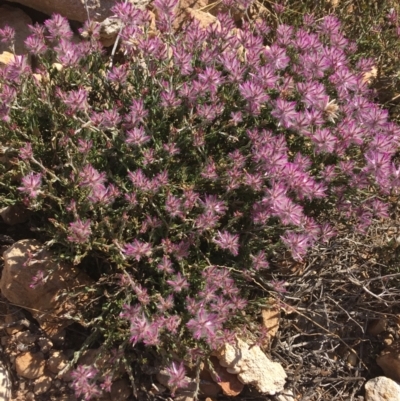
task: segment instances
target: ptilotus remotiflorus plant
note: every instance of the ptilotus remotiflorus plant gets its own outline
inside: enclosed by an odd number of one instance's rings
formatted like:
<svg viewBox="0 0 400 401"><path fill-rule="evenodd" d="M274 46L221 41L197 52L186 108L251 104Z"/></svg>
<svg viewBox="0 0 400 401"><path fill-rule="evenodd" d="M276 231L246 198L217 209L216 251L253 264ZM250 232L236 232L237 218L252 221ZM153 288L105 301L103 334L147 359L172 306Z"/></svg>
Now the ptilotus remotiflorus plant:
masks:
<svg viewBox="0 0 400 401"><path fill-rule="evenodd" d="M86 23L81 32L84 40L75 44L68 22L56 14L42 26L33 25L25 46L38 58L34 76L25 56L18 56L0 71L1 122L0 133L2 143L20 152L10 165L2 165L1 203L6 204L22 202L33 211L36 228L67 259L77 264L89 258L106 262L102 273L112 294L99 314L106 343L126 350L143 345L161 350L169 369L171 389L185 385L185 366L172 361L172 354L194 359L234 339L236 326L246 328L246 319L252 315L260 290L251 292L252 281L264 277L271 257L286 248L295 260L302 261L310 248L335 236L338 225L352 224L362 233L374 219L388 216L387 195L399 192L399 169L394 160L400 136L399 126L388 120L388 113L373 101L373 95L363 76L374 65L370 58L351 63L357 46L346 38L337 19L330 15L318 20L309 15L300 28L281 24L274 30L264 21L242 19L240 28L232 18L236 2L224 1L226 12L218 14L217 21L204 28L195 20L188 20L178 32L173 26L177 1L157 0L153 4L158 14L156 35L152 34L150 13L134 8L130 2L116 4L112 10L123 25L120 36L121 63L110 64L101 47L96 22ZM78 395L89 399L99 393L99 371L79 366L73 384ZM282 296L287 290L281 281L273 281L269 288ZM33 288L41 283L45 274L33 280ZM109 388L110 376L105 376L102 388Z"/></svg>

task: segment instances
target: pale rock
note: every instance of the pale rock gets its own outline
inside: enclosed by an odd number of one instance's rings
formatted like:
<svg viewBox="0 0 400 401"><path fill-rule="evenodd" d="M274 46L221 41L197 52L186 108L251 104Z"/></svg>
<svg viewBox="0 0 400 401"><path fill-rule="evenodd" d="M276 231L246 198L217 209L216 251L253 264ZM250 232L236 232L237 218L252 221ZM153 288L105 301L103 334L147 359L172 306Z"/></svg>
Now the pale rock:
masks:
<svg viewBox="0 0 400 401"><path fill-rule="evenodd" d="M60 14L69 19L82 22L86 21L89 13L91 20L97 21L101 21L110 16L111 14L111 8L116 2L116 0L10 0L10 1L19 3L42 12L48 15L52 15L54 12ZM146 7L150 0L128 0L138 8L142 8Z"/></svg>
<svg viewBox="0 0 400 401"><path fill-rule="evenodd" d="M0 55L0 65L7 65L12 61L14 60L14 55L12 53L5 51L3 51Z"/></svg>
<svg viewBox="0 0 400 401"><path fill-rule="evenodd" d="M25 397L25 401L35 401L35 396L33 392L30 391L26 393Z"/></svg>
<svg viewBox="0 0 400 401"><path fill-rule="evenodd" d="M400 385L394 381L386 377L382 376L369 380L365 385L365 401L396 401L400 400Z"/></svg>
<svg viewBox="0 0 400 401"><path fill-rule="evenodd" d="M4 208L0 210L0 215L5 223L9 225L14 225L26 222L28 219L31 213L30 212L25 206L20 204L15 204L17 205L11 205Z"/></svg>
<svg viewBox="0 0 400 401"><path fill-rule="evenodd" d="M50 390L52 383L52 378L48 375L44 375L40 377L34 382L34 387L33 392L37 395L45 393Z"/></svg>
<svg viewBox="0 0 400 401"><path fill-rule="evenodd" d="M27 331L22 331L15 333L13 336L14 340L23 344L28 345L33 345L38 338L38 335L32 334L31 332Z"/></svg>
<svg viewBox="0 0 400 401"><path fill-rule="evenodd" d="M243 391L244 385L238 378L236 375L229 373L225 367L221 366L217 357L212 355L210 358L210 362L213 368L210 372L211 376L216 383L220 386L224 394L231 397L237 396Z"/></svg>
<svg viewBox="0 0 400 401"><path fill-rule="evenodd" d="M47 368L51 373L56 374L58 378L62 379L65 382L69 382L73 380L71 375L73 370L72 368L67 368L68 364L68 359L65 354L60 351L56 351L52 350L50 356L47 361Z"/></svg>
<svg viewBox="0 0 400 401"><path fill-rule="evenodd" d="M28 310L39 323L41 327L50 337L58 333L73 322L68 317L78 315L79 306L83 309L87 296L81 293L71 299L74 289L89 286L94 283L87 275L70 265L55 262L50 252L42 249L41 244L35 240L23 240L15 243L4 252L4 266L0 283L0 288L3 296L13 303ZM40 269L45 272L51 272L46 282L34 289L30 288L32 279ZM35 263L29 266L23 266L27 259L28 251L35 255Z"/></svg>
<svg viewBox="0 0 400 401"><path fill-rule="evenodd" d="M46 354L52 349L53 345L53 344L48 338L44 337L40 337L37 342L37 343L40 348L41 352L42 352L45 354Z"/></svg>
<svg viewBox="0 0 400 401"><path fill-rule="evenodd" d="M0 400L5 401L10 401L11 399L12 385L9 371L1 364L0 365Z"/></svg>
<svg viewBox="0 0 400 401"><path fill-rule="evenodd" d="M383 370L385 375L390 378L396 381L400 382L400 341L394 341L393 344L385 348L377 359L377 363Z"/></svg>
<svg viewBox="0 0 400 401"><path fill-rule="evenodd" d="M20 55L28 53L25 47L24 42L31 33L29 30L28 25L32 25L32 20L25 12L18 8L5 5L0 6L0 27L2 28L7 25L15 30L15 39L14 46L15 54ZM0 42L0 53L6 52L10 52L8 44Z"/></svg>
<svg viewBox="0 0 400 401"><path fill-rule="evenodd" d="M276 362L272 362L262 351L258 345L250 346L240 339L236 339L236 345L226 344L218 351L217 356L222 366L226 367L228 372L238 374L238 378L242 383L255 386L258 391L271 395L275 395L283 390L285 384L286 374L284 370L280 364Z"/></svg>
<svg viewBox="0 0 400 401"><path fill-rule="evenodd" d="M119 32L123 25L122 24L118 19L112 18L106 18L105 20L101 22L100 31L100 40L103 45L103 46L108 47L114 44L115 41Z"/></svg>
<svg viewBox="0 0 400 401"><path fill-rule="evenodd" d="M276 335L278 331L279 327L280 317L281 312L280 311L280 306L275 303L270 308L262 310L262 318L264 327L267 329L267 342L271 342L272 340Z"/></svg>
<svg viewBox="0 0 400 401"><path fill-rule="evenodd" d="M27 352L16 357L15 364L16 370L18 375L28 379L35 379L43 375L45 366L45 361L42 353L37 353Z"/></svg>
<svg viewBox="0 0 400 401"><path fill-rule="evenodd" d="M205 28L217 21L217 18L213 15L207 12L206 12L189 7L189 8L185 9L189 16L199 21L201 27Z"/></svg>
<svg viewBox="0 0 400 401"><path fill-rule="evenodd" d="M132 390L129 381L125 378L114 381L111 388L111 397L110 397L112 401L124 401L128 399L132 394Z"/></svg>

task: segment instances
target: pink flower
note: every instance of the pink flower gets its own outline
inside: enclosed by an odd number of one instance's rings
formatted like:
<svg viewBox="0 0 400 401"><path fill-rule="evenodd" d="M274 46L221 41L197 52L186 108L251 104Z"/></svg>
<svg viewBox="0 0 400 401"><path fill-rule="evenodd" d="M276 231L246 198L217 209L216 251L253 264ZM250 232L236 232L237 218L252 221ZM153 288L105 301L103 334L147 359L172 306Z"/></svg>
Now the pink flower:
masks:
<svg viewBox="0 0 400 401"><path fill-rule="evenodd" d="M298 261L302 261L304 256L305 256L310 245L311 239L309 235L301 233L297 233L292 231L287 231L281 238L283 242L292 254L293 259Z"/></svg>
<svg viewBox="0 0 400 401"><path fill-rule="evenodd" d="M26 176L22 178L22 186L17 188L21 191L26 193L33 199L35 199L41 191L40 192L41 180L42 176L40 173L38 174L31 173Z"/></svg>
<svg viewBox="0 0 400 401"><path fill-rule="evenodd" d="M33 157L33 153L32 146L30 142L27 142L19 151L19 157L23 160L27 160L32 158Z"/></svg>
<svg viewBox="0 0 400 401"><path fill-rule="evenodd" d="M219 318L217 314L210 313L206 312L202 306L198 311L195 318L191 319L186 325L193 333L193 337L198 340L198 339L203 338L212 342L213 338L216 336L216 332L221 328L221 323Z"/></svg>
<svg viewBox="0 0 400 401"><path fill-rule="evenodd" d="M140 241L136 239L131 243L130 244L126 244L123 251L126 256L131 257L132 257L138 261L140 261L143 257L147 256L147 257L151 255L152 251L152 248L150 244L145 242Z"/></svg>
<svg viewBox="0 0 400 401"><path fill-rule="evenodd" d="M9 43L9 44L13 43L15 36L15 29L7 25L2 29L0 29L0 41L3 43Z"/></svg>
<svg viewBox="0 0 400 401"><path fill-rule="evenodd" d="M218 231L217 236L213 240L214 243L218 245L221 249L226 249L230 251L234 256L238 256L239 242L239 235L235 234L230 234L229 232L225 231L222 232Z"/></svg>
<svg viewBox="0 0 400 401"><path fill-rule="evenodd" d="M58 14L53 14L51 18L45 21L44 24L48 30L49 34L48 38L51 40L65 39L69 39L74 35L70 27L68 20L64 17Z"/></svg>
<svg viewBox="0 0 400 401"><path fill-rule="evenodd" d="M91 227L90 229L91 221L87 220L84 222L79 219L77 221L70 223L70 229L69 227L70 234L71 235L67 237L70 242L77 243L84 243L88 241L91 234Z"/></svg>
<svg viewBox="0 0 400 401"><path fill-rule="evenodd" d="M140 146L150 141L151 137L145 134L144 128L142 127L136 128L136 127L131 130L127 131L127 136L125 142L129 145Z"/></svg>
<svg viewBox="0 0 400 401"><path fill-rule="evenodd" d="M167 282L172 288L173 286L173 291L178 293L181 292L181 291L189 288L189 284L187 280L182 276L180 272L178 272L174 278L173 280L167 280Z"/></svg>
<svg viewBox="0 0 400 401"><path fill-rule="evenodd" d="M187 387L188 383L188 381L186 377L186 371L182 361L178 366L174 361L171 366L167 368L166 369L167 374L169 375L168 386L171 387L172 393L173 394L175 393L176 389L181 388Z"/></svg>
<svg viewBox="0 0 400 401"><path fill-rule="evenodd" d="M42 270L38 270L36 275L32 277L32 279L31 283L29 287L33 289L43 284L44 284L45 280L44 272Z"/></svg>

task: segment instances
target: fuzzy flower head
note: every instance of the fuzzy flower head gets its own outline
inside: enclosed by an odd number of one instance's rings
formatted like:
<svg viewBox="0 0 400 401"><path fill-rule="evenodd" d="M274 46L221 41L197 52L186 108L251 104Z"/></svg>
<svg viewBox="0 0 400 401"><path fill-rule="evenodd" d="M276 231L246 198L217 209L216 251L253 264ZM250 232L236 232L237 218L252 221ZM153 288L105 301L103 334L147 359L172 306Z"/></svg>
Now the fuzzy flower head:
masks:
<svg viewBox="0 0 400 401"><path fill-rule="evenodd" d="M4 43L13 43L15 36L15 30L11 27L7 25L2 29L0 29L0 41Z"/></svg>
<svg viewBox="0 0 400 401"><path fill-rule="evenodd" d="M239 235L235 234L230 234L229 232L225 231L222 232L218 231L217 235L213 240L214 243L218 245L221 249L228 250L233 254L231 255L237 256L239 252Z"/></svg>
<svg viewBox="0 0 400 401"><path fill-rule="evenodd" d="M35 199L38 195L40 192L41 181L42 175L40 174L31 173L26 176L22 178L22 186L18 188L21 191L27 193L30 198Z"/></svg>
<svg viewBox="0 0 400 401"><path fill-rule="evenodd" d="M84 243L88 242L89 238L92 233L90 226L92 221L88 220L84 222L79 219L74 222L70 223L70 229L69 227L70 235L67 237L70 242L77 243Z"/></svg>
<svg viewBox="0 0 400 401"><path fill-rule="evenodd" d="M32 158L33 157L33 153L32 146L30 142L27 142L19 151L19 157L23 160L28 160Z"/></svg>
<svg viewBox="0 0 400 401"><path fill-rule="evenodd" d="M171 389L173 394L175 393L176 389L181 388L187 387L188 383L188 381L186 377L186 370L182 362L178 365L177 363L173 362L170 367L166 368L166 371L169 376L168 385Z"/></svg>

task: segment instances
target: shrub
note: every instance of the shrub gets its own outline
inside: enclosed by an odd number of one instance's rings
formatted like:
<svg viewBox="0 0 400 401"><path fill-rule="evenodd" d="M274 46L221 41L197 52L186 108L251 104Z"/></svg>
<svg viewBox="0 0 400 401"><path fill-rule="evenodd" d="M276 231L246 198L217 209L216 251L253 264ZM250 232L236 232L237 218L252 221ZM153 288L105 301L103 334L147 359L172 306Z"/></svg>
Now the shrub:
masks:
<svg viewBox="0 0 400 401"><path fill-rule="evenodd" d="M238 326L246 332L246 318L254 314L268 291L285 292L282 282L267 280L270 258L287 248L295 260L301 261L316 242L328 242L340 228L354 226L364 232L375 218L388 217L387 196L398 191L400 171L394 161L400 134L399 127L388 120L387 112L377 105L363 75L374 65L372 59L360 59L355 66L350 61L357 47L342 34L339 21L331 15L317 21L308 14L299 29L282 23L273 32L263 20L243 21L239 29L231 17L231 6L218 15L218 21L204 29L193 19L178 32L173 31L175 0L156 0L153 5L159 12L157 36L151 31L149 12L135 9L129 2L115 5L114 11L124 24L120 38L122 62L110 65L98 41L98 26L88 22L81 33L87 39L78 44L71 41L72 33L66 20L56 14L42 27L34 25L25 45L38 61L34 75L25 56L18 56L1 71L1 141L11 152L9 163L2 166L2 205L22 202L33 211L32 223L63 258L78 264L83 260L103 261L101 273L109 291L97 322L108 345L127 349L140 343L159 350L169 368L173 388L185 383L183 366L171 361L173 356L185 357L189 362L233 339ZM94 381L99 372L81 366L76 373L75 390L88 399L99 392ZM32 287L39 285L42 279L35 278ZM18 150L18 157L12 157L12 150Z"/></svg>

